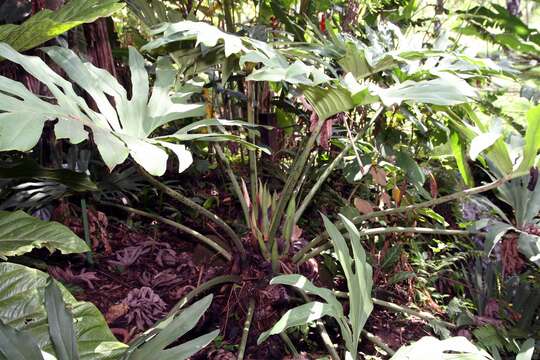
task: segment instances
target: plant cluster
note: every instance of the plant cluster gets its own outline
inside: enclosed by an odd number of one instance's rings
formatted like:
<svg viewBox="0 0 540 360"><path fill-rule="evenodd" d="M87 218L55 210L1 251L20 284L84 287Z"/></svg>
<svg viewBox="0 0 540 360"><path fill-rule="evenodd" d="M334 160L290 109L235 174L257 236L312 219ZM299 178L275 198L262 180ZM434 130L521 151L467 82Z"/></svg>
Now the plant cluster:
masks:
<svg viewBox="0 0 540 360"><path fill-rule="evenodd" d="M262 359L315 358L348 359L532 359L540 337L540 133L539 30L531 24L540 17L540 6L531 4L442 0L222 1L117 0L78 1L7 0L0 4L0 297L0 359Z"/></svg>

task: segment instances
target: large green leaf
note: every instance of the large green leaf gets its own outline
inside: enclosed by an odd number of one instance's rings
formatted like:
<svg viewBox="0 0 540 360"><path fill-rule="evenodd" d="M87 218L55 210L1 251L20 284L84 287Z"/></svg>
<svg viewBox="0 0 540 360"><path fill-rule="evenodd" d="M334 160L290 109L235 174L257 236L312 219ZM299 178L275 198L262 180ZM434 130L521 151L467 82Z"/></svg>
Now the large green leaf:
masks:
<svg viewBox="0 0 540 360"><path fill-rule="evenodd" d="M45 289L44 300L49 329L49 334L58 360L79 360L76 338L72 314L66 308L61 291L52 279L49 279L48 283Z"/></svg>
<svg viewBox="0 0 540 360"><path fill-rule="evenodd" d="M540 105L537 105L529 110L527 113L527 128L525 136L525 146L523 152L523 159L520 165L519 170L524 171L535 165L538 151L540 148Z"/></svg>
<svg viewBox="0 0 540 360"><path fill-rule="evenodd" d="M120 9L125 5L116 0L70 0L67 4L55 11L47 10L43 10L39 12L20 25L9 24L0 26L0 43L4 42L8 44L19 51L24 51L35 47L75 27L84 23L90 23L101 17L107 17Z"/></svg>
<svg viewBox="0 0 540 360"><path fill-rule="evenodd" d="M385 105L399 104L402 102L409 102L424 103L447 106L455 105L469 102L477 96L475 90L465 81L455 76L446 76L443 78L439 78L431 80L415 81L408 80L398 85L392 86L387 89L378 89L376 93Z"/></svg>
<svg viewBox="0 0 540 360"><path fill-rule="evenodd" d="M511 15L506 8L492 2L489 7L483 6L474 7L466 10L457 12L462 19L466 21L466 24L459 24L454 30L469 35L476 36L514 50L520 52L531 53L536 56L540 50L540 33L537 29L528 27L519 17Z"/></svg>
<svg viewBox="0 0 540 360"><path fill-rule="evenodd" d="M88 63L83 61L71 50L58 47L50 47L42 49L66 72L66 74L92 97L100 113L93 111L80 96L76 94L71 84L51 70L40 58L22 55L6 44L0 44L0 55L20 65L29 73L48 87L56 100L56 104L43 101L19 83L4 77L0 77L0 151L11 150L27 151L35 146L41 135L44 124L47 120L59 119L55 129L56 139L66 139L75 144L84 141L89 135L85 127L92 131L93 138L106 165L111 169L125 161L129 154L152 175L162 175L166 169L168 155L165 149L170 149L178 156L181 170L186 168L192 163L192 158L183 145L165 146L163 142L151 140L150 134L159 127L175 120L204 114L204 106L199 104L175 103L170 93L175 80L175 73L169 60L162 58L158 59L155 84L150 96L149 80L144 59L134 48L129 48L130 58L131 81L133 85L132 97L128 98L127 92L111 74ZM110 98L114 99L115 108L112 104Z"/></svg>
<svg viewBox="0 0 540 360"><path fill-rule="evenodd" d="M426 336L410 345L401 347L391 359L392 360L451 360L492 360L493 358L483 350L477 347L464 337L453 337L448 339L442 340L432 337Z"/></svg>
<svg viewBox="0 0 540 360"><path fill-rule="evenodd" d="M196 326L198 322L211 304L213 296L210 294L184 310L179 314L174 314L158 323L156 326L146 331L145 335L137 342L145 341L140 345L134 345L126 358L132 360L143 360L152 358L182 360L192 355L207 345L219 334L219 330L217 330L185 343L165 350L165 348Z"/></svg>
<svg viewBox="0 0 540 360"><path fill-rule="evenodd" d="M450 143L451 149L455 159L460 173L462 177L465 184L470 187L474 187L474 180L471 173L471 170L467 161L466 154L466 147L460 136L458 132L452 130L450 137Z"/></svg>
<svg viewBox="0 0 540 360"><path fill-rule="evenodd" d="M275 325L270 329L262 333L258 338L257 343L260 344L266 340L269 336L278 334L291 327L308 324L325 316L330 316L337 317L334 307L328 304L314 301L299 306L287 311Z"/></svg>
<svg viewBox="0 0 540 360"><path fill-rule="evenodd" d="M293 286L297 288L302 290L308 294L316 295L324 299L327 303L335 308L337 313L341 313L341 316L343 316L343 309L341 303L337 299L331 290L315 286L312 282L303 275L295 274L291 274L287 275L282 275L274 277L270 282L271 285L278 284Z"/></svg>
<svg viewBox="0 0 540 360"><path fill-rule="evenodd" d="M187 359L211 343L219 334L219 329L218 329L206 334L198 337L194 339L161 352L158 358L161 360L183 360Z"/></svg>
<svg viewBox="0 0 540 360"><path fill-rule="evenodd" d="M360 233L353 223L344 216L340 214L341 221L345 226L349 235L350 243L353 253L351 257L348 245L340 231L337 228L327 217L323 216L324 225L329 235L335 250L336 255L346 277L349 294L350 308L348 316L352 330L351 339L346 342L347 349L352 356L356 358L358 344L361 332L373 308L371 293L373 283L372 278L372 268L367 261L366 255L361 243Z"/></svg>
<svg viewBox="0 0 540 360"><path fill-rule="evenodd" d="M183 21L175 23L166 23L152 30L151 35L162 35L154 40L145 45L142 49L144 51L149 51L175 42L189 40L196 40L197 45L201 44L208 47L215 47L219 43L223 43L225 55L227 57L247 50L244 44L245 38L230 34L222 31L216 27L204 22Z"/></svg>
<svg viewBox="0 0 540 360"><path fill-rule="evenodd" d="M46 248L51 252L58 250L64 254L75 253L82 253L90 250L85 242L76 235L68 228L61 224L53 222L46 222L33 217L21 211L12 212L0 211L0 256L12 256L21 255L35 248Z"/></svg>
<svg viewBox="0 0 540 360"><path fill-rule="evenodd" d="M19 331L24 331L34 338L40 349L54 355L54 353L47 323L47 315L44 304L45 290L49 276L41 271L12 263L0 263L0 320ZM117 359L125 350L128 346L117 341L110 331L101 313L93 304L86 302L78 302L64 287L59 284L63 299L72 312L80 357L83 360L110 360Z"/></svg>
<svg viewBox="0 0 540 360"><path fill-rule="evenodd" d="M145 0L126 0L130 10L136 14L146 26L150 28L165 22L174 22L182 20L182 15L179 9L174 9L168 8L161 0L153 0L149 1Z"/></svg>
<svg viewBox="0 0 540 360"><path fill-rule="evenodd" d="M333 87L325 89L317 87L306 87L304 90L304 94L309 103L312 105L319 118L326 119L336 114L353 108L357 106L350 93L348 90L341 87Z"/></svg>
<svg viewBox="0 0 540 360"><path fill-rule="evenodd" d="M23 331L18 331L9 326L5 325L1 319L0 322L0 359L5 360L44 360L41 351L31 335Z"/></svg>

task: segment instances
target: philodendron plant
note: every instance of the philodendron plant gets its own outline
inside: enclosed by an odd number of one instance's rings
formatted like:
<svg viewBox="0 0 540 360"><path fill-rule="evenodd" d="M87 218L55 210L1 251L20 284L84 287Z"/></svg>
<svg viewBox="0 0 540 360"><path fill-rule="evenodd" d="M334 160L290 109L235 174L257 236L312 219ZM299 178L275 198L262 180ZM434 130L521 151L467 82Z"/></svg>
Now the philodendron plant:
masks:
<svg viewBox="0 0 540 360"><path fill-rule="evenodd" d="M340 218L347 230L353 252L351 256L346 240L336 227L327 217L323 216L323 220L327 231L330 235L336 256L342 267L346 279L349 292L349 313L345 316L343 307L332 291L328 289L317 287L305 277L297 274L277 276L271 280L271 284L280 284L293 286L307 294L317 296L325 301L312 301L287 311L277 323L270 329L261 334L258 340L259 345L270 336L280 333L291 327L307 324L329 315L334 318L338 324L345 343L345 359L357 359L357 351L361 332L373 308L373 304L371 296L372 282L372 267L367 263L365 251L360 244L360 234L356 227L344 216L340 214Z"/></svg>
<svg viewBox="0 0 540 360"><path fill-rule="evenodd" d="M22 55L5 43L0 43L0 57L21 65L26 71L46 86L54 98L54 103L43 100L18 82L0 75L0 151L28 151L36 145L48 120L58 120L54 127L56 139L67 139L73 144L81 143L91 135L105 164L111 169L125 161L129 155L150 174L159 176L165 173L169 155L166 151L172 151L178 158L180 172L189 167L193 160L191 154L185 146L176 142L199 140L215 141L226 140L242 140L234 135L219 133L188 133L199 128L214 125L241 125L241 122L206 119L192 124L167 136L152 136L155 130L175 120L205 115L204 104L187 103L185 94L175 94L172 90L176 80L176 71L168 57L160 57L156 63L156 77L152 89L144 58L135 48L129 48L129 65L131 73L132 95L128 98L128 91L108 72L80 59L73 51L60 47L46 47L41 49L66 73L68 77L88 94L96 105L98 111L93 110L82 97L76 94L71 83L56 73L39 57Z"/></svg>

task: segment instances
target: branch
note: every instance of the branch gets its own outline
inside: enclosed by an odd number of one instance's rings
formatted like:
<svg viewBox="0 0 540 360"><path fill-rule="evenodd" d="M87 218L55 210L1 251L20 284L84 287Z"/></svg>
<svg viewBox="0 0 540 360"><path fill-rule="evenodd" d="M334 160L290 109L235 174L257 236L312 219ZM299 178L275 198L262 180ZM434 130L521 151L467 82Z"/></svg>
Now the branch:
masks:
<svg viewBox="0 0 540 360"><path fill-rule="evenodd" d="M200 233L186 226L161 216L133 208L121 205L106 201L100 201L101 204L108 206L115 207L122 210L141 216L153 219L176 228L186 233L191 235L202 242L215 250L229 261L231 261L232 257L231 253L226 250L217 243Z"/></svg>

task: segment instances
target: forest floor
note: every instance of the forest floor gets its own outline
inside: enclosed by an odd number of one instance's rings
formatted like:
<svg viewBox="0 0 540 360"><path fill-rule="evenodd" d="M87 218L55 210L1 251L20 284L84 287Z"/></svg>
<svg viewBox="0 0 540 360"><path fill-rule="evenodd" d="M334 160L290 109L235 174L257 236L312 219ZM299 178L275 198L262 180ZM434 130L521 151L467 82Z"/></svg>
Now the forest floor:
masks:
<svg viewBox="0 0 540 360"><path fill-rule="evenodd" d="M299 300L287 289L282 286L267 286L272 268L254 252L250 256L250 263L241 270L237 260L227 263L203 246L195 243L186 235L174 229L134 217L137 225L129 227L124 221L114 220L102 212L91 209L89 213L90 231L94 252L91 259L78 255L74 256L50 257L48 272L66 285L78 300L90 301L97 306L104 315L115 336L121 341L128 342L161 318L183 297L198 286L219 275L239 274L243 280L239 283L228 283L213 288L214 299L211 307L195 330L187 336L192 337L212 330L219 326L221 334L215 342L192 358L197 359L234 359L247 312L249 298L256 298L257 304L246 351L246 359L287 359L287 351L280 338L275 336L259 346L255 345L258 335L277 321L283 312ZM377 336L385 343L394 349L430 333L430 327L421 319L407 318L376 305L365 329ZM402 285L388 285L388 278L374 272L374 294L383 299L404 305L411 305L412 284L407 282ZM308 360L324 353L318 333L309 328L307 340L292 334L291 339ZM82 225L78 217L70 216L69 205L63 203L56 209L54 217L82 235ZM304 267L298 269L320 286L331 281L336 285L336 279L329 279L318 259L314 262L311 269ZM361 353L373 355L379 352L369 341L363 340L360 349ZM337 339L339 335L334 327L328 326L331 338ZM219 242L219 236L209 235Z"/></svg>

